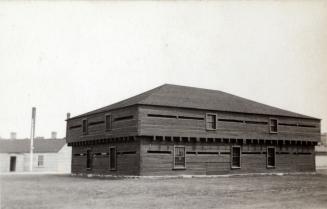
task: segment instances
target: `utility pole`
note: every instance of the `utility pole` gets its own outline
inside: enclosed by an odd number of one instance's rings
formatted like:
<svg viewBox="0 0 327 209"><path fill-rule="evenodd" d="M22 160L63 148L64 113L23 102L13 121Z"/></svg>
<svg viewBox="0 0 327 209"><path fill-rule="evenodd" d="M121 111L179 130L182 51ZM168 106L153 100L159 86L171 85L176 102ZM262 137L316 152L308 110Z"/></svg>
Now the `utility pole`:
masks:
<svg viewBox="0 0 327 209"><path fill-rule="evenodd" d="M29 169L31 173L33 170L33 157L34 147L34 143L35 127L36 113L36 109L34 106L32 109L32 115L31 128L30 145L30 165Z"/></svg>

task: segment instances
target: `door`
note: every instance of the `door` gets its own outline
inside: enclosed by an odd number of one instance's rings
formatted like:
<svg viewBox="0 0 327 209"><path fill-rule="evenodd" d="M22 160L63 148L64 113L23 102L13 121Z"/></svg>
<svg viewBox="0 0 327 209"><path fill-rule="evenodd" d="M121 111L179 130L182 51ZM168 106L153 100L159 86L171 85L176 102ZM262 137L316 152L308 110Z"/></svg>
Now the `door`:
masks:
<svg viewBox="0 0 327 209"><path fill-rule="evenodd" d="M92 170L92 161L93 155L90 149L87 149L86 154L86 169L88 170Z"/></svg>
<svg viewBox="0 0 327 209"><path fill-rule="evenodd" d="M11 156L10 159L10 172L12 172L16 171L16 156Z"/></svg>
<svg viewBox="0 0 327 209"><path fill-rule="evenodd" d="M115 170L117 169L117 165L115 164L117 164L116 153L117 155L116 151L116 147L110 147L109 150L110 159L109 162L109 169L111 170Z"/></svg>

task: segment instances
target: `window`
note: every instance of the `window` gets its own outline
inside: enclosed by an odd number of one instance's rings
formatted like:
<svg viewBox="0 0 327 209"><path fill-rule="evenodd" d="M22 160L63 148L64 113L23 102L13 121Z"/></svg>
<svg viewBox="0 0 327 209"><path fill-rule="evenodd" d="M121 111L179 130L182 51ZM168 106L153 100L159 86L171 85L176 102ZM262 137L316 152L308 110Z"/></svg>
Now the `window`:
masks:
<svg viewBox="0 0 327 209"><path fill-rule="evenodd" d="M206 129L209 130L215 130L217 127L217 115L215 114L206 114Z"/></svg>
<svg viewBox="0 0 327 209"><path fill-rule="evenodd" d="M92 162L93 158L92 160L93 157L90 149L88 149L86 153L86 159L87 157L86 162L86 166L87 170L91 170L92 168Z"/></svg>
<svg viewBox="0 0 327 209"><path fill-rule="evenodd" d="M109 169L112 170L116 170L116 162L117 164L116 157L116 153L117 155L116 151L116 147L110 147L109 150L109 156L110 154L109 159L110 157L109 162Z"/></svg>
<svg viewBox="0 0 327 209"><path fill-rule="evenodd" d="M38 167L43 167L44 165L44 156L42 155L38 155L38 164L37 162Z"/></svg>
<svg viewBox="0 0 327 209"><path fill-rule="evenodd" d="M268 168L272 168L275 167L275 147L267 147L267 166Z"/></svg>
<svg viewBox="0 0 327 209"><path fill-rule="evenodd" d="M185 169L185 147L183 146L175 146L174 149L174 169Z"/></svg>
<svg viewBox="0 0 327 209"><path fill-rule="evenodd" d="M112 119L110 114L106 114L108 115L105 115L105 127L107 131L112 129Z"/></svg>
<svg viewBox="0 0 327 209"><path fill-rule="evenodd" d="M278 123L277 119L270 119L270 133L277 133L278 131Z"/></svg>
<svg viewBox="0 0 327 209"><path fill-rule="evenodd" d="M88 132L88 124L87 119L83 119L82 124L82 126L83 134L87 134Z"/></svg>
<svg viewBox="0 0 327 209"><path fill-rule="evenodd" d="M232 147L231 166L233 168L240 168L241 166L241 147L239 146L234 146Z"/></svg>

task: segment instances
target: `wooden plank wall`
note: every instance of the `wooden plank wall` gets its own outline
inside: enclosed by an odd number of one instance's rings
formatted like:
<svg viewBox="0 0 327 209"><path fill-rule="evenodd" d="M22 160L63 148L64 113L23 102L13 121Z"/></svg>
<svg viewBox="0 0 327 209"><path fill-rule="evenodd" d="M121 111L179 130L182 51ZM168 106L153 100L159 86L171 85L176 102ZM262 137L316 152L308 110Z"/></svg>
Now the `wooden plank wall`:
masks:
<svg viewBox="0 0 327 209"><path fill-rule="evenodd" d="M141 142L141 148L140 152L141 156L140 175L213 175L235 173L258 173L281 172L310 172L315 171L315 159L313 146L308 146L304 147L293 145L276 146L276 167L273 169L267 168L266 159L266 145L255 145L251 144L247 145L242 145L241 165L241 169L231 169L231 158L230 156L231 144L221 143L195 143L179 142L181 143L167 142L151 141L151 139L143 139ZM186 170L173 170L173 149L176 144L185 146L186 152ZM153 151L170 151L170 154L147 153L148 150ZM195 152L220 152L220 154L187 154ZM244 153L252 153L253 154L246 154ZM262 152L259 154L255 153ZM287 152L290 154L285 154Z"/></svg>
<svg viewBox="0 0 327 209"><path fill-rule="evenodd" d="M138 140L133 142L123 143L114 143L102 145L94 145L86 147L80 146L82 147L72 147L72 173L88 173L97 174L120 175L139 175L139 167L140 153L139 144ZM109 153L109 146L116 146L117 158L117 171L109 171L109 155L93 155L93 163L92 170L86 170L86 149L91 148L92 153ZM135 152L135 154L121 154L124 152ZM83 156L76 156L79 154L83 154Z"/></svg>
<svg viewBox="0 0 327 209"><path fill-rule="evenodd" d="M137 141L129 142L113 142L109 144L104 144L84 146L73 146L72 167L72 173L91 173L121 175L177 175L181 174L200 175L209 175L231 173L282 172L315 171L315 161L312 145L276 145L276 169L266 169L266 145L242 144L242 169L231 169L230 149L231 144L214 142L179 142L153 141L146 137L137 137ZM269 134L269 116L207 111L201 110L147 106L133 107L111 111L113 122L111 131L105 132L105 123L98 123L100 121L104 121L105 113L94 114L88 117L88 123L96 123L90 126L87 135L82 135L82 118L71 119L67 123L67 142L86 141L124 136L156 136L214 138L256 139L277 140L318 141L320 137L320 121L312 119L302 119L283 117L272 117L278 119L278 134ZM109 152L109 146L117 146L117 152L136 151L136 154L117 154L117 171L109 171L109 155L94 155L93 170L86 170L86 155L79 156L76 154L85 153L87 148L91 147L93 153ZM185 145L186 149L186 170L173 170L173 149L175 144ZM206 113L214 113L218 115L217 130L210 131L206 130L205 119ZM167 154L148 153L147 150L171 151ZM115 118L128 116L133 115L133 119L116 121ZM172 118L150 117L147 114L173 116ZM202 152L219 152L216 154L198 154ZM309 152L313 154L303 154Z"/></svg>
<svg viewBox="0 0 327 209"><path fill-rule="evenodd" d="M137 134L137 122L138 120L137 107L128 107L130 108L121 109L103 113L100 113L86 117L80 118L72 119L67 122L67 134L66 139L68 143L72 142L90 140L94 140L97 136L97 138L129 136L133 136ZM105 114L112 114L112 129L109 131L105 131ZM83 136L82 127L82 120L87 117L89 125L88 128L88 134ZM133 116L132 119L117 121L113 121L117 118L126 116ZM104 122L99 124L93 125L89 123L100 122L102 121Z"/></svg>
<svg viewBox="0 0 327 209"><path fill-rule="evenodd" d="M285 125L278 125L278 134L269 134L269 116L259 115L253 115L237 113L230 113L178 108L159 107L149 106L139 106L139 135L168 136L195 137L220 138L232 138L253 139L282 140L295 140L318 141L320 137L320 121L312 119L303 119L283 117L271 117L278 119L278 123L283 124L288 124L313 125L316 127L305 127ZM207 131L205 124L205 120L198 120L175 118L171 118L149 117L148 114L155 114L177 116L183 116L205 118L206 113L216 113L219 119L235 120L257 122L266 122L267 124L255 124L240 122L235 122L217 121L217 130Z"/></svg>

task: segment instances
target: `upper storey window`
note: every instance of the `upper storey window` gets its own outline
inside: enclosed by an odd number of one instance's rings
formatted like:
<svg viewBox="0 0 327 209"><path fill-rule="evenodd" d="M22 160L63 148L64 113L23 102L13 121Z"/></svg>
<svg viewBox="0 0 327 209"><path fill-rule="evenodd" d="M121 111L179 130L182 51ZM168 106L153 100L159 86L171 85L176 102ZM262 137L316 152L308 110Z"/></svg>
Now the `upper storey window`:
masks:
<svg viewBox="0 0 327 209"><path fill-rule="evenodd" d="M87 119L83 119L82 124L82 128L84 136L85 135L88 133L88 124Z"/></svg>
<svg viewBox="0 0 327 209"><path fill-rule="evenodd" d="M106 114L108 115L105 115L105 127L107 131L112 129L112 116L110 114Z"/></svg>
<svg viewBox="0 0 327 209"><path fill-rule="evenodd" d="M207 113L206 116L206 129L209 130L216 130L217 128L217 114L215 114Z"/></svg>
<svg viewBox="0 0 327 209"><path fill-rule="evenodd" d="M270 133L277 133L278 131L278 123L277 119L270 119Z"/></svg>

